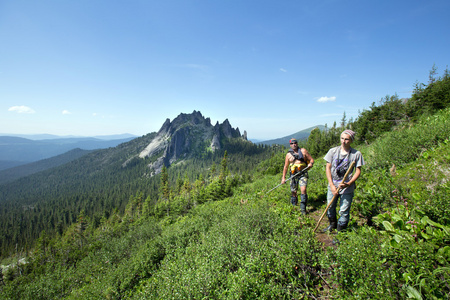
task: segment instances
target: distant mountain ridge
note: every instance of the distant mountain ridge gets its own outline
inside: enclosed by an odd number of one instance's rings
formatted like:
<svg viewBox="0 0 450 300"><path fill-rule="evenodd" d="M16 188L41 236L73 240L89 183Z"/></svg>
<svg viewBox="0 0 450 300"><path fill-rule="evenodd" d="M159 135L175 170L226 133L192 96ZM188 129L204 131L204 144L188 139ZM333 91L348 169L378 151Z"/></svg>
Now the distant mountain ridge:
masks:
<svg viewBox="0 0 450 300"><path fill-rule="evenodd" d="M149 166L152 175L159 173L163 165L168 166L179 159L186 158L193 149L198 152L204 147L214 151L222 147L221 142L225 138L240 138L247 141L247 133L241 134L239 128L234 129L227 119L221 124L217 122L213 127L210 118L203 117L201 112L194 111L191 115L182 113L172 121L166 119L159 132L151 134L156 136L149 141L146 147L139 152L131 155L121 166L125 166L136 163L136 159L149 157L159 153ZM1 147L7 147L8 144L21 145L23 149L13 148L9 153L14 153L16 160L0 160L0 184L13 181L19 178L52 168L74 160L96 149L102 149L116 146L134 136L128 134L104 136L112 138L130 136L124 140L101 141L94 137L72 138L44 134L29 136L31 138L46 137L46 140L34 140L11 136L0 136L0 158L4 157L5 150ZM24 162L23 160L27 153L34 151L40 145L51 146L56 144L60 146L56 151L61 151L61 146L78 147L54 156L30 162ZM289 147L288 140L293 137L299 140L305 140L314 128L324 129L324 125L318 125L284 137L266 141L251 141L255 144L263 144L270 145L277 144ZM145 139L141 139L141 146Z"/></svg>
<svg viewBox="0 0 450 300"><path fill-rule="evenodd" d="M88 136L80 136L70 135L64 136L49 134L16 134L4 133L0 133L0 137L1 136L19 137L31 140L43 140L66 139L87 139L91 138L103 140L113 140L133 138L138 137L135 135L127 133L121 134L106 135Z"/></svg>
<svg viewBox="0 0 450 300"><path fill-rule="evenodd" d="M0 170L0 184L11 182L20 178L40 172L51 168L59 166L79 158L93 151L94 150L83 150L78 148L69 151L63 154L46 159L37 161L31 163L10 168L4 170Z"/></svg>
<svg viewBox="0 0 450 300"><path fill-rule="evenodd" d="M105 140L91 137L75 138L56 138L50 139L34 140L13 136L0 136L0 170L1 170L41 160L56 156L77 148L85 150L89 150L102 149L116 146L122 143L127 142L135 138L134 136L120 139Z"/></svg>
<svg viewBox="0 0 450 300"><path fill-rule="evenodd" d="M213 127L210 118L203 117L201 113L194 110L192 114L181 114L172 121L168 119L164 123L158 133L152 133L156 136L146 143L146 147L132 154L128 154L129 158L121 165L125 167L130 164L135 164L137 159L144 159L153 156L152 161L148 166L151 170L150 174L159 174L163 165L168 166L176 161L208 149L212 152L223 147L223 139L239 138L247 142L246 133L241 136L239 128L234 129L227 119L222 123L217 122ZM32 140L19 137L5 136L0 136L0 184L12 181L16 179L55 167L78 158L92 150L110 148L129 141L130 137L123 140L100 140L93 138L65 138L38 140ZM138 138L141 144L148 138ZM60 155L62 150L68 150ZM73 147L79 151L73 151Z"/></svg>
<svg viewBox="0 0 450 300"><path fill-rule="evenodd" d="M311 127L297 132L287 136L275 139L265 141L257 142L257 144L273 145L274 144L283 145L287 147L289 147L289 141L292 137L300 141L301 140L306 140L309 136L312 130L316 129L314 128L319 128L320 130L324 130L326 126L322 125L318 125Z"/></svg>

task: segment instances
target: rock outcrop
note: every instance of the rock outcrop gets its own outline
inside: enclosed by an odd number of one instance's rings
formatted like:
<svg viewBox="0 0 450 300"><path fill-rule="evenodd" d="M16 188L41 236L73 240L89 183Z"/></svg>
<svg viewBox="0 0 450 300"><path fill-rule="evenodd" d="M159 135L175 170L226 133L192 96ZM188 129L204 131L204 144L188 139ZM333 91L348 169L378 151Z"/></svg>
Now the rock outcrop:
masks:
<svg viewBox="0 0 450 300"><path fill-rule="evenodd" d="M168 166L175 162L196 154L209 150L213 152L222 148L224 139L238 138L243 140L247 140L245 131L242 137L238 128L234 129L227 119L221 124L217 122L216 125L212 126L210 118L205 118L199 111L194 111L190 114L180 114L171 122L168 118L164 123L153 140L147 146L144 150L139 153L139 158L143 159L149 157L155 158L149 166L152 175L159 173L164 165Z"/></svg>

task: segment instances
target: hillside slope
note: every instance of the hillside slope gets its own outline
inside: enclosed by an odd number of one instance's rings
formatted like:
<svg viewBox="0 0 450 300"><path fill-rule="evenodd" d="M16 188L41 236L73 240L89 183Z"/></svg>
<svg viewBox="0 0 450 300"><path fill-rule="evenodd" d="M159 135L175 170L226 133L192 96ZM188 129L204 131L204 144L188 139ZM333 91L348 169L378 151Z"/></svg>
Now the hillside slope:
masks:
<svg viewBox="0 0 450 300"><path fill-rule="evenodd" d="M30 252L19 252L9 261L1 296L8 299L78 299L87 297L101 299L182 299L187 298L244 299L450 299L450 189L448 178L450 171L450 79L447 72L443 79L417 91L406 104L395 97L362 113L354 123L346 124L349 128L362 129L369 125L370 144L367 137L357 139L354 146L362 152L367 163L363 168L355 194L349 226L346 231L328 235L313 232L319 215L324 211L327 192L322 148L326 149L338 139L343 127L317 133L314 140L324 144L317 148L315 166L309 171L308 192L310 200L306 217L289 204L289 187L283 186L267 192L279 184L286 149L274 148L267 159L260 159L258 165L243 165L252 158L224 152L219 166L211 165L206 178L201 173L196 180L170 178L165 167L162 171L158 197L146 197L138 190L128 201L125 209L103 217L97 224L81 210L75 224L53 237L43 232ZM231 159L236 159L245 170L251 166L252 176L240 175L227 167ZM326 248L325 239L335 242L333 246ZM24 256L25 264L14 264ZM387 125L386 116L392 117L391 122Z"/></svg>
<svg viewBox="0 0 450 300"><path fill-rule="evenodd" d="M450 259L446 251L449 240L448 224L433 223L422 216L420 232L429 232L433 237L411 235L414 230L405 220L416 220L417 215L412 214L402 200L421 189L428 190L427 183L440 184L449 166L450 142L446 142L430 151L431 156L423 156L399 169L394 177L381 170L366 172L358 191L352 220L348 232L337 235L325 235L328 240L339 239L339 245L327 248L321 243L325 234L311 232L325 206L323 201L326 190L323 168L324 163L321 159L310 173L310 196L309 215L305 217L290 206L288 188L284 186L268 194L269 190L279 182L280 175L262 175L253 182L238 186L231 197L194 206L186 215L173 214L159 220L144 210L146 200L137 197L130 199L125 215L113 215L96 229L88 226L80 231L86 220L81 219L64 234L63 238L51 242L49 237L42 236L30 262L38 276L26 283L9 281L3 292L12 299L31 299L38 294L47 299L61 298L76 299L89 295L96 298L155 299L180 298L234 298L252 299L313 297L317 299L348 298L406 299L410 294L448 298L450 290L446 283L450 279L448 270ZM371 196L373 201L379 192L383 193L383 208L391 214L383 214L384 221L387 215L395 219L387 221L395 228L402 221L405 227L384 231L380 228L367 226L361 208L364 200ZM406 173L417 174L417 165L431 166L440 161L443 171L437 175L432 171L420 181L404 181ZM172 201L179 203L195 196L198 190L185 191ZM404 192L412 182L416 188L410 193L392 194L393 189ZM420 204L412 199L409 207ZM424 279L420 286L414 283Z"/></svg>
<svg viewBox="0 0 450 300"><path fill-rule="evenodd" d="M149 134L112 148L97 150L57 167L9 182L0 184L0 225L4 230L4 234L0 237L2 256L7 256L17 245L21 247L30 247L44 229L48 233L61 232L76 220L78 215L83 209L96 225L103 217L107 217L115 210L123 212L129 198L141 191L145 197L157 198L160 181L160 173L163 167L167 167L170 180L180 182L183 177L193 181L199 176L207 176L213 163L218 165L226 150L230 153L229 168L238 173L243 173L262 159L268 157L271 152L269 148L257 146L248 141L226 120L221 124L212 125L209 119L194 111L192 114L181 114L172 121L168 120L164 123L159 132ZM247 159L241 160L245 154Z"/></svg>
<svg viewBox="0 0 450 300"><path fill-rule="evenodd" d="M85 150L106 149L104 148L114 147L122 143L132 140L134 137L120 139L108 140L93 138L64 138L54 139L34 140L18 137L4 136L0 136L0 170L2 170L12 166L17 166L53 157L67 152L71 150L79 148Z"/></svg>
<svg viewBox="0 0 450 300"><path fill-rule="evenodd" d="M84 150L77 148L78 149L71 150L63 154L50 158L42 160L28 164L15 167L4 170L0 170L0 185L5 183L14 181L20 178L62 165L71 161L79 158L93 151L90 150Z"/></svg>

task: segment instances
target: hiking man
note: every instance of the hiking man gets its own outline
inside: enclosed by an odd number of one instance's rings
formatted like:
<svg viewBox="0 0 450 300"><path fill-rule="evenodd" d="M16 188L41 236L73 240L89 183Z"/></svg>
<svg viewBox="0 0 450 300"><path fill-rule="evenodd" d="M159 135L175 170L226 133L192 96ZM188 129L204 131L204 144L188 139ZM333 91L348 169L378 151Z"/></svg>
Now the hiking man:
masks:
<svg viewBox="0 0 450 300"><path fill-rule="evenodd" d="M289 140L290 145L290 149L286 155L282 178L281 182L283 185L286 181L286 175L289 168L291 176L299 172L307 167L312 168L314 160L311 156L306 149L298 147L298 143L296 139L293 138ZM292 179L290 183L291 195L291 203L294 207L298 202L298 186L300 185L301 196L300 209L302 214L306 214L307 196L307 186L308 174L309 173L305 172L301 174L296 176Z"/></svg>
<svg viewBox="0 0 450 300"><path fill-rule="evenodd" d="M329 225L323 232L335 230L339 231L343 230L348 226L350 209L356 185L355 182L359 177L361 173L361 166L365 164L361 152L355 149L350 146L355 137L355 133L351 130L346 130L341 133L340 140L341 145L330 149L324 158L327 162L326 167L326 175L328 182L327 203L330 203L334 196L338 194L337 198L329 208L327 214L329 221ZM351 172L347 178L345 183L341 183L350 165L354 160L355 164L355 170L351 170ZM336 211L337 202L340 200L339 220L337 220Z"/></svg>

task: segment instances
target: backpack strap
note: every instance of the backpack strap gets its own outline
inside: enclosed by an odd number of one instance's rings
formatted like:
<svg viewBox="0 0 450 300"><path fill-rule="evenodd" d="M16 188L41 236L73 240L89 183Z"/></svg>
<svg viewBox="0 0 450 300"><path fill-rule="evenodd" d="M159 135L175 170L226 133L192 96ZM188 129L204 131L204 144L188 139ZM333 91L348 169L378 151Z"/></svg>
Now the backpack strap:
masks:
<svg viewBox="0 0 450 300"><path fill-rule="evenodd" d="M301 148L299 148L298 153L295 153L293 149L289 149L289 151L288 151L295 159L300 161L302 162L306 162L302 152L301 153Z"/></svg>

